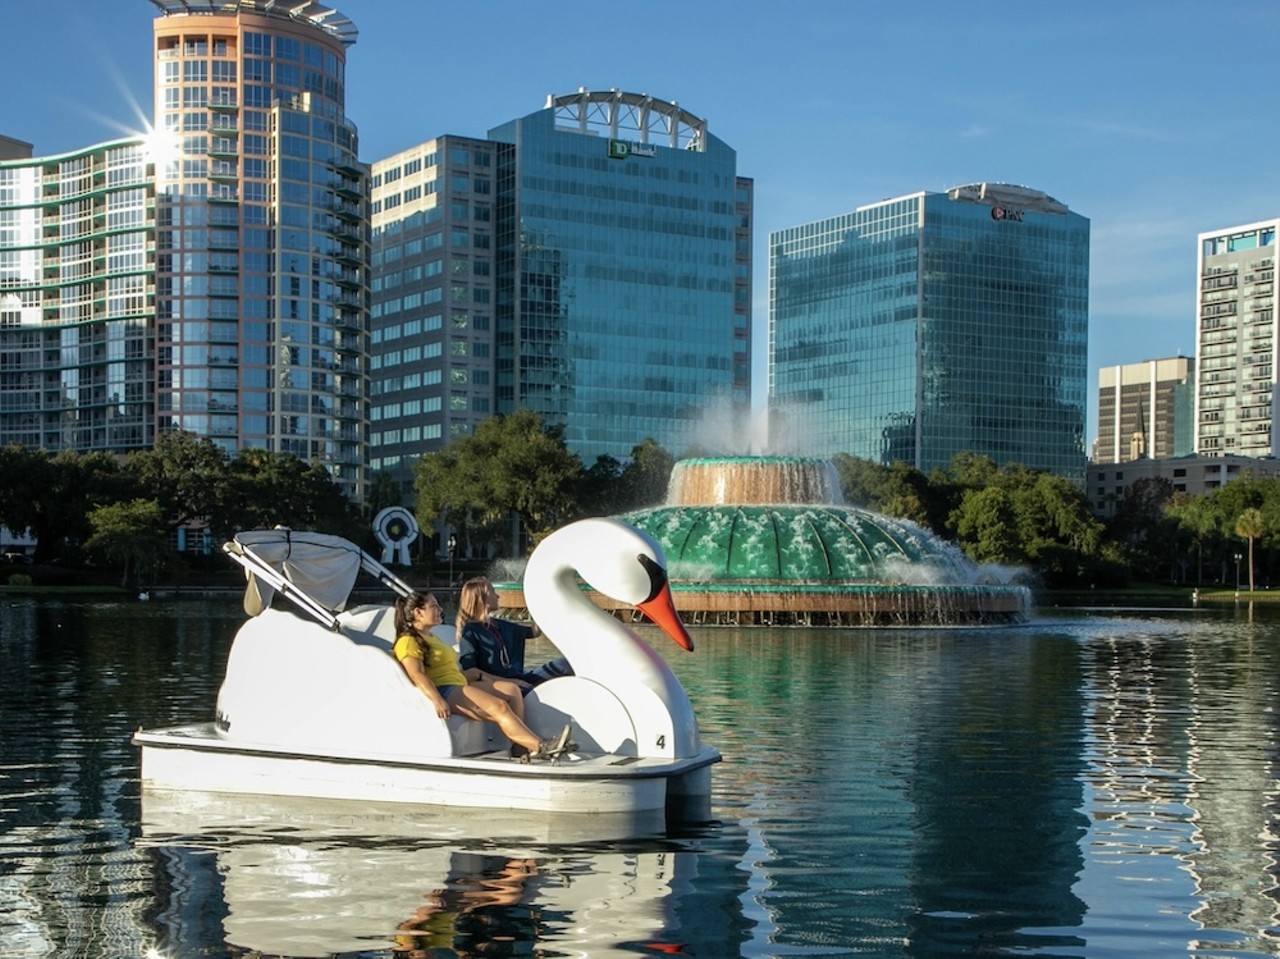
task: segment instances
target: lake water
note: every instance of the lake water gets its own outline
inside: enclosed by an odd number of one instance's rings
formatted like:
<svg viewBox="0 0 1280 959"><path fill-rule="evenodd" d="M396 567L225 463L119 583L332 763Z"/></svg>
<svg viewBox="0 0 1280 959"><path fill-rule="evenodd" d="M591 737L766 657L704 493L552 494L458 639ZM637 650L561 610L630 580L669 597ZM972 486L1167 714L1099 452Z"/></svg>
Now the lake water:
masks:
<svg viewBox="0 0 1280 959"><path fill-rule="evenodd" d="M714 770L713 821L621 840L498 813L480 817L426 809L224 800L197 809L166 796L140 795L134 729L210 718L229 642L241 619L236 598L134 604L8 599L0 607L0 953L7 957L430 956L1059 956L1063 957L1270 956L1280 951L1279 619L1240 608L1154 611L1042 611L1028 627L988 631L694 630L697 652L662 649L692 694L705 738L725 754Z"/></svg>

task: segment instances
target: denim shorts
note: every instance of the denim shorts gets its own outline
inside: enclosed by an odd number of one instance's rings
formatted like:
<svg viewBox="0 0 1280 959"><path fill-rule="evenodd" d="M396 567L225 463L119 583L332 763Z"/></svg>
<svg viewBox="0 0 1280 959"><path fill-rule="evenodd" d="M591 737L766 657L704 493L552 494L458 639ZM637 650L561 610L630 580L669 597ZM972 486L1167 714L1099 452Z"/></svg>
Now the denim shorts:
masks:
<svg viewBox="0 0 1280 959"><path fill-rule="evenodd" d="M437 689L443 698L448 702L453 692L454 691L463 687L456 685L438 685Z"/></svg>

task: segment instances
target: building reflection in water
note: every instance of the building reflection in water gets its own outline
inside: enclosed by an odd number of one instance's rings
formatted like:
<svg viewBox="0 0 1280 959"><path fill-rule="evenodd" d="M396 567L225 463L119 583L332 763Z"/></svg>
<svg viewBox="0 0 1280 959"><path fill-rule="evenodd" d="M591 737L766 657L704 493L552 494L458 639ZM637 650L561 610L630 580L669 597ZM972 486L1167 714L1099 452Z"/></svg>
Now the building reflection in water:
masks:
<svg viewBox="0 0 1280 959"><path fill-rule="evenodd" d="M1072 641L1038 643L1015 631L929 632L791 630L735 634L729 649L697 637L711 677L733 677L728 702L706 687L697 690L704 733L722 746L728 761L715 772L717 807L747 824L758 924L752 928L757 949L776 941L812 949L857 946L908 955L1080 945L1075 932L1087 907L1071 890L1082 863L1079 843L1085 828L1080 788L1082 703L1078 646ZM733 762L740 750L751 751L751 764ZM708 734L705 726L722 722L727 728Z"/></svg>
<svg viewBox="0 0 1280 959"><path fill-rule="evenodd" d="M1132 899L1146 882L1159 894L1169 886L1185 889L1192 926L1188 950L1245 949L1273 955L1280 940L1280 877L1277 870L1277 681L1273 657L1255 657L1253 626L1236 623L1216 637L1181 643L1162 633L1129 632L1088 644L1087 684L1090 738L1088 779L1093 820L1087 845L1090 894L1097 899ZM1258 630L1257 639L1274 638L1274 631Z"/></svg>

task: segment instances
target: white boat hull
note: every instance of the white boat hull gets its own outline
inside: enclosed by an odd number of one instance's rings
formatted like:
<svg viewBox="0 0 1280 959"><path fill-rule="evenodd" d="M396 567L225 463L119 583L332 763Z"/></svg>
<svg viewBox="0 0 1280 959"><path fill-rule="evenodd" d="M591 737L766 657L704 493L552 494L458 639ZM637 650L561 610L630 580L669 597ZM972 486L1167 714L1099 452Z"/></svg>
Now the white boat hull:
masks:
<svg viewBox="0 0 1280 959"><path fill-rule="evenodd" d="M501 749L474 755L418 760L390 757L322 754L240 743L219 736L212 722L137 732L133 742L141 747L142 783L153 788L228 793L579 813L626 813L665 809L669 802L687 803L710 794L710 767L722 757L708 746L682 760L615 755L577 755L564 761L521 764Z"/></svg>

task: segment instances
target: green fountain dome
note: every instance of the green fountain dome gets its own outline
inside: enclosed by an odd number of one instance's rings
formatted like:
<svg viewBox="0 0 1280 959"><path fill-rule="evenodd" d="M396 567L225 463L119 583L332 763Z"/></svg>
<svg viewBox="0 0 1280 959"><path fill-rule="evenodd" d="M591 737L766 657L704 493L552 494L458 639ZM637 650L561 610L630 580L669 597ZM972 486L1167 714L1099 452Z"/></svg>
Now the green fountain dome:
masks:
<svg viewBox="0 0 1280 959"><path fill-rule="evenodd" d="M731 625L938 626L1007 624L1026 620L1031 595L1025 587L985 583L979 569L956 548L915 524L843 503L838 473L830 462L813 458L744 456L688 459L675 463L665 504L625 514L622 519L651 535L663 548L677 605L690 622Z"/></svg>
<svg viewBox="0 0 1280 959"><path fill-rule="evenodd" d="M673 595L682 617L690 624L836 626L986 626L1026 621L1031 595L1025 587L982 582L985 576L956 548L913 523L843 504L838 474L830 462L806 457L743 457L690 458L675 463L665 504L624 514L617 518L649 534L663 548ZM520 584L498 585L501 606L518 614L527 613ZM605 598L594 600L609 609Z"/></svg>
<svg viewBox="0 0 1280 959"><path fill-rule="evenodd" d="M665 505L624 515L622 519L653 536L664 548L672 580L679 583L742 584L800 583L815 587L831 584L965 584L975 582L976 570L959 551L913 524L840 503L839 478L827 461L795 457L726 457L682 460L675 465Z"/></svg>
<svg viewBox="0 0 1280 959"><path fill-rule="evenodd" d="M909 523L895 521L854 507L781 505L730 505L664 506L623 515L622 520L648 533L663 546L673 581L710 583L901 584L971 583L976 579L973 568L954 550Z"/></svg>

